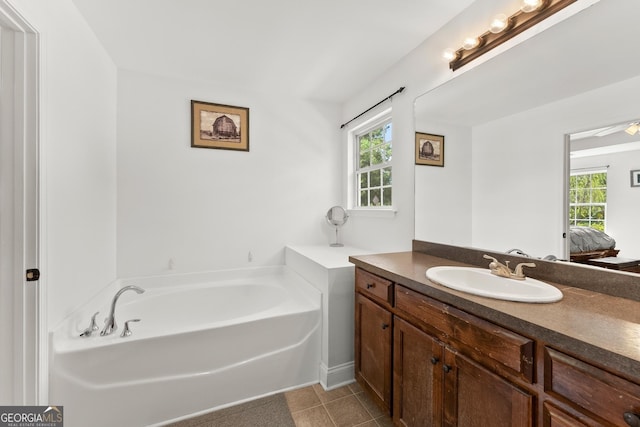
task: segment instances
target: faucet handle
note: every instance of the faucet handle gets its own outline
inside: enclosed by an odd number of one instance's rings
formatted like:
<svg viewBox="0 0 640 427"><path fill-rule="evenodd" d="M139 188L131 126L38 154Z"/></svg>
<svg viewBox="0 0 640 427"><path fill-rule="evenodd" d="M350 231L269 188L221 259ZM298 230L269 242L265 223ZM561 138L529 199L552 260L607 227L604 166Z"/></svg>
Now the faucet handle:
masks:
<svg viewBox="0 0 640 427"><path fill-rule="evenodd" d="M87 337L91 336L93 332L94 332L100 329L99 328L96 322L96 316L100 313L98 312L97 312L91 317L91 321L89 327L84 330L80 335L80 337Z"/></svg>
<svg viewBox="0 0 640 427"><path fill-rule="evenodd" d="M497 259L493 257L488 255L489 254L485 254L484 253L483 258L487 259L492 260L492 261L497 263L498 261Z"/></svg>
<svg viewBox="0 0 640 427"><path fill-rule="evenodd" d="M130 330L129 323L132 322L138 322L142 319L131 319L126 321L125 320L125 325L122 334L119 336L123 337L127 337L131 335L132 333L131 328Z"/></svg>
<svg viewBox="0 0 640 427"><path fill-rule="evenodd" d="M92 331L96 331L100 329L99 328L96 322L96 318L99 313L100 312L96 312L91 318L90 328Z"/></svg>
<svg viewBox="0 0 640 427"><path fill-rule="evenodd" d="M518 279L525 279L524 270L523 272L523 267L532 267L530 268L536 267L536 264L532 262L526 263L518 263L513 273L513 277L511 278Z"/></svg>

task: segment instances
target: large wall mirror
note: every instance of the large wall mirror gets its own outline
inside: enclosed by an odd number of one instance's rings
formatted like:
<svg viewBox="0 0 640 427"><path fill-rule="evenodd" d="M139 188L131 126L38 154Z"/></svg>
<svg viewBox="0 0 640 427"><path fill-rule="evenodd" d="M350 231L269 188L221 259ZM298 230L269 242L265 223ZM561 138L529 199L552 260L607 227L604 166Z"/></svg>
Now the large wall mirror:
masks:
<svg viewBox="0 0 640 427"><path fill-rule="evenodd" d="M561 259L569 259L569 175L571 169L605 168L607 172L607 230L616 241L619 257L640 258L640 228L634 224L633 217L640 203L640 188L630 185L630 171L640 168L640 151L636 149L640 134L628 135L624 130L640 117L640 57L638 53L640 3L636 0L599 1L497 56L457 76L417 98L415 104L415 131L445 136L445 167L415 166L415 239L507 252L516 248L534 257L554 256ZM605 134L596 136L598 129Z"/></svg>

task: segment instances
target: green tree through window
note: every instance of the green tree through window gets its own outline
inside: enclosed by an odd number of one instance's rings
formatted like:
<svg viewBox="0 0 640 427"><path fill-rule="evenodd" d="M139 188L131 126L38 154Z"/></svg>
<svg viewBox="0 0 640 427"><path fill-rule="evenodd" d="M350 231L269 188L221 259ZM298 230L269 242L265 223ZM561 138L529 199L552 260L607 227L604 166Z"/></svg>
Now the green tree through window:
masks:
<svg viewBox="0 0 640 427"><path fill-rule="evenodd" d="M389 120L356 136L357 162L356 174L358 207L375 207L380 206L387 207L392 206L392 124Z"/></svg>
<svg viewBox="0 0 640 427"><path fill-rule="evenodd" d="M590 227L604 232L605 228L607 197L607 171L594 171L585 173L575 173L570 176L569 209L569 217L570 225Z"/></svg>

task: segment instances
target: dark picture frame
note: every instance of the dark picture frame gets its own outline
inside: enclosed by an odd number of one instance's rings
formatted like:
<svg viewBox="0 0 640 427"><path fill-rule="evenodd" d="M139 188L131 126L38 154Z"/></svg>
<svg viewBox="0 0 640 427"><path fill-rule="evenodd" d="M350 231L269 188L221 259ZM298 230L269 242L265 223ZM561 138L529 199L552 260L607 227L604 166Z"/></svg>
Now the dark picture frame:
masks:
<svg viewBox="0 0 640 427"><path fill-rule="evenodd" d="M630 173L631 187L640 187L640 170L631 170Z"/></svg>
<svg viewBox="0 0 640 427"><path fill-rule="evenodd" d="M249 108L191 100L191 110L192 132L191 147L245 151L249 151Z"/></svg>
<svg viewBox="0 0 640 427"><path fill-rule="evenodd" d="M444 144L445 138L443 135L439 135L426 133L416 132L415 135L415 165L426 165L444 167Z"/></svg>

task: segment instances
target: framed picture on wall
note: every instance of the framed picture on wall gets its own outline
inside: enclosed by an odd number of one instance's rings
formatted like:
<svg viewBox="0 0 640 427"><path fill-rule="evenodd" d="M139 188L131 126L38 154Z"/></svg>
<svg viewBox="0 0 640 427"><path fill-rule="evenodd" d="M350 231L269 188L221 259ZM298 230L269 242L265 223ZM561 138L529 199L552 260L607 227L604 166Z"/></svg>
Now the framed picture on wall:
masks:
<svg viewBox="0 0 640 427"><path fill-rule="evenodd" d="M444 166L444 136L426 133L416 132L415 137L415 164L419 165Z"/></svg>
<svg viewBox="0 0 640 427"><path fill-rule="evenodd" d="M192 133L191 143L191 147L221 149L245 151L249 151L249 108L191 100L191 107Z"/></svg>
<svg viewBox="0 0 640 427"><path fill-rule="evenodd" d="M631 183L631 187L640 187L640 170L631 170L630 173Z"/></svg>

